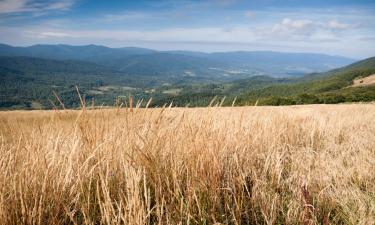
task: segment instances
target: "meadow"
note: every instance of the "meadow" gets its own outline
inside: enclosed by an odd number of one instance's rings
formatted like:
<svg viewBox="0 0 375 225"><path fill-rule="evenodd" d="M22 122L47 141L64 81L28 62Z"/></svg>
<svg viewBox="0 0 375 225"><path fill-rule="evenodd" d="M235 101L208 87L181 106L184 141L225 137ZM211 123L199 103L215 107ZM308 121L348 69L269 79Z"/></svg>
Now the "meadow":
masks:
<svg viewBox="0 0 375 225"><path fill-rule="evenodd" d="M229 224L375 224L375 104L345 104L341 105L327 105L231 107L130 109L126 108L85 110L19 111L0 112L0 224Z"/></svg>

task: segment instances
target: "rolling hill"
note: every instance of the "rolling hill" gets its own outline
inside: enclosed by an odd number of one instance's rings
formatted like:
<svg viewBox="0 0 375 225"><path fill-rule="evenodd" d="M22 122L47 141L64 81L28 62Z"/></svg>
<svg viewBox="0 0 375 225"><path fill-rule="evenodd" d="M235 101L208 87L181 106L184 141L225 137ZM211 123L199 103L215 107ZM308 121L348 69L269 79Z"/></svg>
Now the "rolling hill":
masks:
<svg viewBox="0 0 375 225"><path fill-rule="evenodd" d="M375 74L375 56L352 64L348 66L330 71L326 73L315 74L301 78L290 84L278 85L274 85L256 90L250 91L239 96L239 100L240 104L251 104L257 101L261 104L269 105L300 104L325 103L355 102L362 101L371 101L375 100L375 85L352 87L353 81L357 78L367 77L371 75Z"/></svg>

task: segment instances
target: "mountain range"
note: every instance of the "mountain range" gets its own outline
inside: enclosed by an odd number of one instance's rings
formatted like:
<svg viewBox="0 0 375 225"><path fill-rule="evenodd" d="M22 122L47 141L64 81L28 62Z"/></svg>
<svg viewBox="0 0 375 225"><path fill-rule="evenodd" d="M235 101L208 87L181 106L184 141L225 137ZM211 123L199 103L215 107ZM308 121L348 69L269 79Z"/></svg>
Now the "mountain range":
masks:
<svg viewBox="0 0 375 225"><path fill-rule="evenodd" d="M158 51L149 49L132 47L120 48L111 48L103 46L93 45L80 46L62 45L35 45L28 47L15 47L3 44L0 44L0 56L21 56L60 60L74 60L85 61L112 68L128 74L142 76L152 76L156 75L171 76L183 76L214 77L224 79L236 79L259 75L268 75L276 77L295 76L301 76L307 73L316 72L323 72L335 68L347 65L356 61L346 57L307 53L287 53L264 51L245 52L247 51L209 53L185 51Z"/></svg>
<svg viewBox="0 0 375 225"><path fill-rule="evenodd" d="M138 100L153 98L152 106L160 106L171 102L178 106L207 106L214 98L224 105L247 105L251 104L270 105L328 103L333 103L375 100L375 85L351 86L357 79L368 77L375 73L375 57L353 63L355 60L343 57L306 53L250 52L209 53L185 51L158 51L141 48L111 48L94 45L80 46L58 45L38 45L27 47L14 47L7 45L0 45L0 109L24 109L57 108L62 107L56 96L60 98L67 108L79 107L80 103L78 92L88 102L98 105L127 104L129 95Z"/></svg>

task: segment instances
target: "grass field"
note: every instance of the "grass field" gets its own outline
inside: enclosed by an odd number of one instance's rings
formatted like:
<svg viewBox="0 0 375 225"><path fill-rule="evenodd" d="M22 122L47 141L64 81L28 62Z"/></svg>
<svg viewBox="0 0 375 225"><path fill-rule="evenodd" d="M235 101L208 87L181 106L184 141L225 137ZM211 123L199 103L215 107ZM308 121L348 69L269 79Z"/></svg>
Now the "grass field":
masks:
<svg viewBox="0 0 375 225"><path fill-rule="evenodd" d="M325 105L278 107L196 108L136 109L114 109L71 111L20 111L0 112L0 224L216 224L375 224L375 104L355 104L349 105Z"/></svg>

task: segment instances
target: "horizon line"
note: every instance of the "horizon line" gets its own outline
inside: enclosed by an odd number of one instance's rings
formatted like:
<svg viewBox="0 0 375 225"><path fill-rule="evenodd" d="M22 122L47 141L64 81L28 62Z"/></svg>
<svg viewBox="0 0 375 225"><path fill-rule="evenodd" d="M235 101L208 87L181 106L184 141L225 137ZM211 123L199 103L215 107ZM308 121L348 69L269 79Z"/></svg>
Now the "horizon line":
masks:
<svg viewBox="0 0 375 225"><path fill-rule="evenodd" d="M102 47L112 49L116 49L135 48L154 51L164 53L179 51L183 52L200 53L204 54L227 53L241 53L239 52L250 53L262 52L275 53L303 54L322 55L336 57L342 57L348 59L357 60L361 60L371 58L375 56L365 57L350 57L338 54L333 54L317 52L313 52L291 51L285 51L263 50L243 50L221 51L206 51L198 50L200 51L185 49L177 49L159 50L154 48L142 47L132 45L119 47L115 47L99 44L93 44L95 43L87 44L67 44L63 43L49 44L38 43L26 45L16 45L0 42L0 45L5 45L10 47L19 48L25 48L37 46L59 46L82 47L86 47L91 46Z"/></svg>

